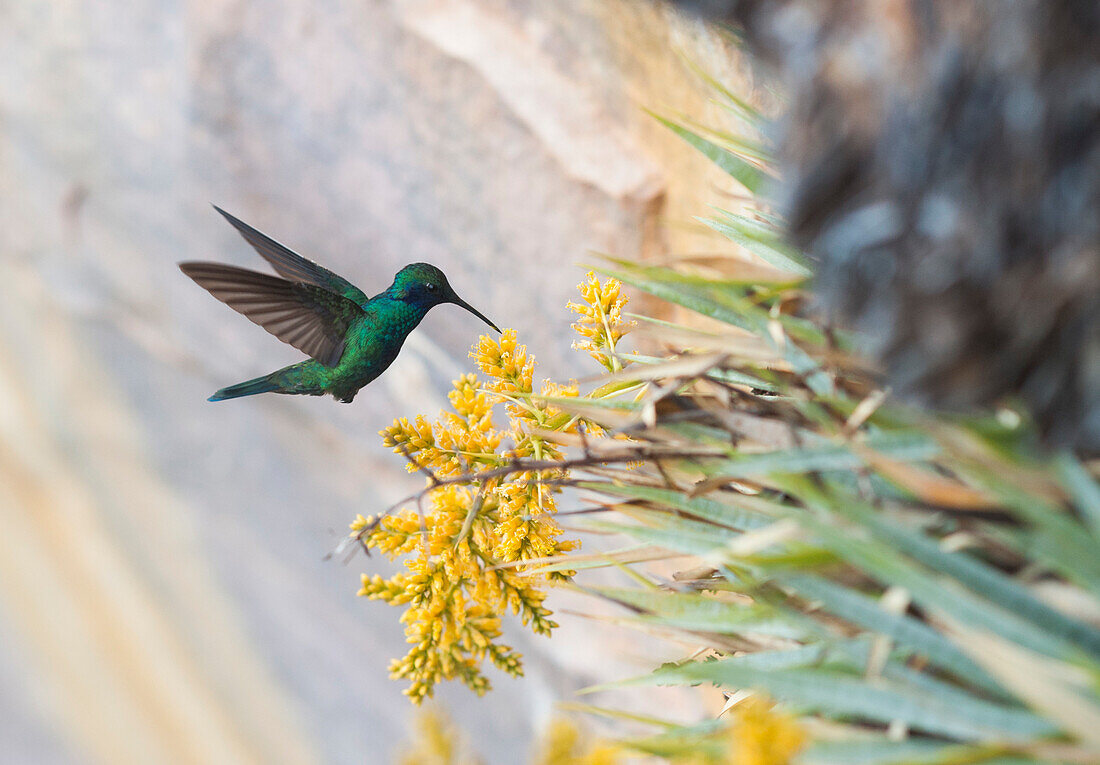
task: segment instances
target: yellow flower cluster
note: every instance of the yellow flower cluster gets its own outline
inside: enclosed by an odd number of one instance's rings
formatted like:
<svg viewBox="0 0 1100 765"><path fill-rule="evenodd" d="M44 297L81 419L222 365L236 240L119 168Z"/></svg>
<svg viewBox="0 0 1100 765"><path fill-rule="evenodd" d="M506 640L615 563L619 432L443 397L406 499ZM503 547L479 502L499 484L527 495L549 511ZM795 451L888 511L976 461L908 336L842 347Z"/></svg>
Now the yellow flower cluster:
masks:
<svg viewBox="0 0 1100 765"><path fill-rule="evenodd" d="M549 444L539 439L524 438L515 428L522 426L571 432L575 430L577 420L562 413L560 409L547 402L546 398L570 398L580 396L577 385L562 385L543 379L539 394L534 394L533 387L534 360L527 352L526 346L518 345L515 330L505 330L499 342L483 335L470 354L481 371L490 377L485 389L498 395L501 400L508 402L507 410L511 418L517 447L509 452L509 456L517 458L554 459L560 458L560 453ZM539 451L540 445L545 446L548 451Z"/></svg>
<svg viewBox="0 0 1100 765"><path fill-rule="evenodd" d="M789 765L806 744L807 736L793 716L775 710L771 701L754 695L734 707L731 723L694 740L689 736L670 746L664 756L674 765ZM542 736L530 761L536 765L618 765L628 753L623 745L605 741L590 741L569 719L555 718ZM418 721L419 736L415 750L406 754L402 763L426 763L430 765L458 765L476 761L465 750L459 734L445 714L427 710Z"/></svg>
<svg viewBox="0 0 1100 765"><path fill-rule="evenodd" d="M362 543L392 558L403 557L406 570L388 578L363 575L360 595L407 607L402 619L411 648L406 656L390 664L391 677L411 681L406 693L416 704L431 694L436 681L458 678L480 695L490 687L479 667L486 658L507 674L522 675L521 655L500 643L502 613L516 612L535 633L546 635L556 626L543 604L545 593L539 586L546 578L523 576L515 569L494 567L522 558L557 554L573 548L573 543L557 539L563 533L550 517L524 519L525 506L516 506L510 495L519 492L514 483L489 478L476 488L450 484L431 490L423 516L413 507L379 519L359 517L352 525L353 533L363 532ZM432 462L443 461L435 454Z"/></svg>
<svg viewBox="0 0 1100 765"><path fill-rule="evenodd" d="M416 722L417 734L414 746L402 754L400 761L401 765L475 765L479 761L466 751L465 743L454 725L444 713L433 710L424 710Z"/></svg>
<svg viewBox="0 0 1100 765"><path fill-rule="evenodd" d="M598 742L590 744L584 740L577 726L569 720L558 718L553 720L539 747L539 753L535 760L538 765L616 765L621 762L620 755L620 748L611 744Z"/></svg>
<svg viewBox="0 0 1100 765"><path fill-rule="evenodd" d="M731 729L729 763L739 765L788 765L806 743L806 735L793 716L775 710L769 700L755 695L734 706L734 723Z"/></svg>
<svg viewBox="0 0 1100 765"><path fill-rule="evenodd" d="M622 319L622 310L628 299L621 294L621 284L612 278L601 283L592 271L578 287L581 293L582 303L568 303L568 308L578 315L580 319L571 326L582 337L573 344L573 348L586 351L609 371L616 372L622 368L622 364L616 353L617 342L636 324Z"/></svg>
<svg viewBox="0 0 1100 765"><path fill-rule="evenodd" d="M464 738L446 714L435 710L428 709L422 712L416 724L417 736L412 747L401 756L401 765L471 765L479 761L469 750ZM559 718L552 721L548 730L541 738L530 761L536 765L619 765L621 748L611 744L587 741L572 722Z"/></svg>
<svg viewBox="0 0 1100 765"><path fill-rule="evenodd" d="M512 676L522 674L521 655L499 642L501 617L511 611L537 634L548 635L556 625L544 604L546 584L571 577L567 570L535 575L525 562L557 556L577 548L577 541L561 539L564 532L554 519L563 470L553 466L564 458L559 447L541 435L546 431L573 431L579 420L546 400L579 396L577 387L544 382L536 394L534 387L535 361L510 328L498 339L482 335L470 353L483 377L469 373L454 381L449 407L433 423L424 417L401 418L380 432L385 445L408 458L410 472L426 471L432 476L420 503L377 518L359 516L350 528L363 545L394 559L402 559L405 570L389 578L363 575L360 595L406 608L402 618L410 651L391 665L391 676L410 681L405 693L417 704L430 695L440 680L459 679L480 695L490 687L480 669L486 659ZM608 313L611 328L622 333L617 282L601 285L591 277L581 288L593 316ZM497 428L492 410L502 404L508 415L508 428ZM517 460L542 462L544 467L517 469Z"/></svg>

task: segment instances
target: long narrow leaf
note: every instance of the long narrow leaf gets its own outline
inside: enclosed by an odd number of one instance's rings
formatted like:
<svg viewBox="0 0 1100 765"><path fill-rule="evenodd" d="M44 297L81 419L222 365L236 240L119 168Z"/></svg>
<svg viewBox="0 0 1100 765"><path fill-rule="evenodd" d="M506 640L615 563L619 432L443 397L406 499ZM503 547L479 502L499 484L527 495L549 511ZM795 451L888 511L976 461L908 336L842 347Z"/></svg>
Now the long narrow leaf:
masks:
<svg viewBox="0 0 1100 765"><path fill-rule="evenodd" d="M801 595L821 602L828 612L877 633L883 634L925 656L934 664L992 693L1003 695L1003 690L989 674L941 634L923 623L907 615L888 612L874 600L856 591L824 578L808 574L791 574L779 578Z"/></svg>
<svg viewBox="0 0 1100 765"><path fill-rule="evenodd" d="M663 625L688 630L729 634L756 633L793 639L805 639L821 632L811 621L783 613L777 609L762 605L741 605L725 602L717 598L694 594L624 588L598 587L591 590L611 600L645 612L644 619Z"/></svg>
<svg viewBox="0 0 1100 765"><path fill-rule="evenodd" d="M689 682L703 680L734 688L759 688L780 699L833 716L845 717L854 716L882 723L899 721L914 729L967 741L995 739L1025 741L1059 732L1050 723L1027 711L1008 708L974 698L962 703L958 696L947 699L926 690L884 680L872 683L859 678L826 671L805 668L762 671L731 660L695 663L659 672L667 677L677 677Z"/></svg>
<svg viewBox="0 0 1100 765"><path fill-rule="evenodd" d="M1057 462L1057 468L1063 484L1073 498L1081 513L1086 524L1089 528L1095 541L1100 541L1100 483L1093 479L1077 460L1070 455L1062 455Z"/></svg>
<svg viewBox="0 0 1100 765"><path fill-rule="evenodd" d="M747 161L728 149L671 120L652 112L648 113L694 147L753 194L757 194L762 191L765 183L775 179L767 171Z"/></svg>
<svg viewBox="0 0 1100 765"><path fill-rule="evenodd" d="M866 527L899 550L928 566L952 576L967 587L1012 613L1029 620L1054 636L1073 642L1100 658L1100 631L1066 616L1040 601L1011 578L965 554L944 551L939 544L925 536L906 528L858 502L845 501L830 504L833 510L849 517Z"/></svg>
<svg viewBox="0 0 1100 765"><path fill-rule="evenodd" d="M697 217L696 219L775 267L803 277L810 276L812 272L795 250L786 246L779 240L770 237L754 236L746 231L745 227L737 225L728 220L722 220Z"/></svg>
<svg viewBox="0 0 1100 765"><path fill-rule="evenodd" d="M1043 613L1053 610L1037 601L1015 583L997 582L991 586L998 591L1006 590L1011 596L1008 600L984 600L962 586L960 582L923 570L899 554L900 543L893 541L897 536L905 539L904 553L912 554L913 548L924 557L948 569L969 574L978 569L979 575L963 580L970 586L978 580L979 589L998 576L974 560L959 562L960 554L943 552L936 544L888 523L890 543L871 537L862 539L854 536L851 529L842 529L810 517L801 519L828 548L882 582L903 587L911 592L915 601L932 612L941 612L954 619L974 624L1036 651L1070 661L1097 635L1086 627L1056 612L1057 624L1046 621L1031 621L1036 612ZM1024 612L1006 609L1006 601L1019 604ZM844 505L846 511L853 503Z"/></svg>
<svg viewBox="0 0 1100 765"><path fill-rule="evenodd" d="M581 482L579 487L618 497L652 502L732 529L749 530L764 527L775 521L773 518L704 497L689 498L681 491L642 486L624 486L602 482Z"/></svg>

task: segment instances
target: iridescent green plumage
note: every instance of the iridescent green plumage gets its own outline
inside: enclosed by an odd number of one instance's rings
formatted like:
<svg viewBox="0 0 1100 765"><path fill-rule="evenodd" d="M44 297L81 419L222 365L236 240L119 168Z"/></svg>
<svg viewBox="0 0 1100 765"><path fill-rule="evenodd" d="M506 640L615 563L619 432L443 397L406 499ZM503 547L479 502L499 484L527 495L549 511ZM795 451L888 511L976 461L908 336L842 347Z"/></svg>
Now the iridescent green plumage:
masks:
<svg viewBox="0 0 1100 765"><path fill-rule="evenodd" d="M329 394L348 404L359 390L381 374L396 357L406 337L433 306L450 302L466 309L500 332L498 327L455 294L441 270L427 263L412 263L398 272L389 288L371 298L343 278L292 251L229 214L215 207L278 272L278 277L222 264L202 262L180 263L181 270L209 292L275 336L309 355L310 359L216 392L209 400L216 401L267 392L309 395Z"/></svg>

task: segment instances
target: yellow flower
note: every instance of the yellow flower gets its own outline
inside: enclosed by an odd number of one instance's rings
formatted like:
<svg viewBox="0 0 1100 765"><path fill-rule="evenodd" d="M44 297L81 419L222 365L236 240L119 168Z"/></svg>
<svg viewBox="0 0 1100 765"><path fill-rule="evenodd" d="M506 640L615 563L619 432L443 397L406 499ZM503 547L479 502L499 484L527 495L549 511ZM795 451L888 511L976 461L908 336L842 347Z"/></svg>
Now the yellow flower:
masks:
<svg viewBox="0 0 1100 765"><path fill-rule="evenodd" d="M411 453L432 448L434 444L434 439L430 423L422 416L417 416L414 424L410 424L407 418L400 418L391 426L380 431L385 446L392 447L396 452L401 453L403 447L407 452Z"/></svg>
<svg viewBox="0 0 1100 765"><path fill-rule="evenodd" d="M411 473L427 468L442 476L454 476L468 473L481 463L492 462L505 433L493 428L490 397L479 390L476 375L468 374L454 381L454 388L449 396L454 412L444 412L434 424L422 416L417 416L413 424L405 418L399 418L390 426L380 431L384 444L410 459L405 468Z"/></svg>
<svg viewBox="0 0 1100 765"><path fill-rule="evenodd" d="M544 427L553 411L530 396L535 362L510 329L498 340L482 336L471 354L489 380L482 386L474 373L455 379L449 398L451 408L432 422L420 415L411 422L402 417L381 432L385 444L409 458L408 470L428 470L438 479L461 477L462 481L428 488L419 507L407 507L378 519L359 516L352 524L352 533L362 534L362 544L392 558L402 558L407 570L388 578L363 576L359 595L407 607L401 618L410 648L406 656L391 663L391 676L410 681L406 693L415 704L432 695L435 683L458 678L479 695L490 687L480 668L486 659L508 674L522 675L521 655L501 643L501 614L511 610L536 634L548 635L556 625L544 604L544 584L570 576L566 571L544 576L527 576L496 565L556 555L575 548L575 542L558 540L563 532L553 520L557 487L546 482L555 471L521 472L479 479L478 474L511 464L515 458L560 459L561 450L526 429L531 426ZM505 451L499 447L509 431L498 430L493 421L493 405L506 402L515 447ZM543 390L562 391L576 390L544 384Z"/></svg>
<svg viewBox="0 0 1100 765"><path fill-rule="evenodd" d="M614 765L620 761L620 750L613 745L599 742L591 745L584 741L577 727L570 720L554 719L539 745L539 750L533 761L538 765Z"/></svg>
<svg viewBox="0 0 1100 765"><path fill-rule="evenodd" d="M597 361L610 371L618 371L622 365L616 354L616 346L619 340L635 326L633 322L623 320L622 311L628 300L621 293L621 283L614 279L609 279L601 283L593 272L589 272L584 281L578 287L583 303L568 303L568 308L578 315L579 320L571 326L581 337L573 344L574 348L587 351Z"/></svg>
<svg viewBox="0 0 1100 765"><path fill-rule="evenodd" d="M498 340L484 334L469 354L483 374L487 375L486 389L498 395L497 401L508 402L507 410L515 425L519 419L529 419L541 424L544 419L539 415L538 408L530 399L533 387L534 358L528 354L526 346L518 344L516 330L507 328Z"/></svg>
<svg viewBox="0 0 1100 765"><path fill-rule="evenodd" d="M400 761L402 765L472 765L478 761L465 752L459 733L445 714L434 710L424 710L416 721L417 734L415 740L415 746L403 754Z"/></svg>
<svg viewBox="0 0 1100 765"><path fill-rule="evenodd" d="M479 392L477 375L467 373L454 382L454 388L448 397L457 414L466 420L470 432L488 432L492 427L491 409L492 403L484 392Z"/></svg>
<svg viewBox="0 0 1100 765"><path fill-rule="evenodd" d="M545 409L547 422L556 424L554 428L563 432L576 433L581 419L575 416L570 417L562 410L550 402L545 402ZM580 394L577 384L573 382L568 385L561 385L548 380L544 380L541 389L541 396L551 398L578 398ZM603 429L594 423L584 421L585 434L597 436L603 434ZM562 424L558 426L556 421L562 419Z"/></svg>
<svg viewBox="0 0 1100 765"><path fill-rule="evenodd" d="M415 745L404 753L400 761L404 765L471 765L478 760L470 753L466 743L447 715L435 710L425 710L417 719ZM529 760L535 765L617 765L620 761L621 749L615 745L598 741L593 743L586 741L572 722L556 718L538 743L534 756Z"/></svg>
<svg viewBox="0 0 1100 765"><path fill-rule="evenodd" d="M559 479L568 476L564 470L511 470L516 460L561 461L562 448L541 436L543 430L578 432L582 420L545 398L579 398L578 386L542 381L540 397L533 394L534 359L510 328L499 337L481 336L470 353L482 375L465 374L455 380L448 396L450 407L433 422L422 416L399 418L380 432L384 444L406 458L409 472L427 471L432 479L416 507L406 507L378 518L358 516L350 528L365 547L403 561L406 570L388 578L363 575L359 595L406 608L401 618L410 648L406 656L391 663L391 676L409 680L406 693L415 704L432 695L436 682L458 678L479 695L490 687L480 668L486 659L510 675L523 674L520 654L497 642L501 635L500 616L511 610L536 634L548 635L557 626L544 604L546 584L572 577L571 570L533 576L524 562L561 555L578 547L577 541L562 539L563 531L554 519ZM633 325L621 317L626 300L616 279L600 282L591 272L579 287L583 302L569 306L579 317L574 326L581 338L578 344L611 371L621 368L615 345ZM509 426L497 429L492 410L504 403ZM605 435L597 424L583 421L587 436Z"/></svg>
<svg viewBox="0 0 1100 765"><path fill-rule="evenodd" d="M771 702L754 694L733 708L735 721L731 728L731 765L787 765L806 743L806 735L793 716L775 710Z"/></svg>
<svg viewBox="0 0 1100 765"><path fill-rule="evenodd" d="M538 760L538 765L559 765L572 762L574 755L574 751L579 739L579 730L572 722L558 718L553 720L541 743L542 752Z"/></svg>

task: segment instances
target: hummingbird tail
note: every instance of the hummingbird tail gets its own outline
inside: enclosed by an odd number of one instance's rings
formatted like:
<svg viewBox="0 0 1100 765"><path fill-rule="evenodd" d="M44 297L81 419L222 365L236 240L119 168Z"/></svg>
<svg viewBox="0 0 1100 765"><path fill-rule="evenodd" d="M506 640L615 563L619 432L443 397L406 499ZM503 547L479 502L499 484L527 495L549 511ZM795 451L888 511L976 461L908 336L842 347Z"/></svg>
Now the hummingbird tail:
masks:
<svg viewBox="0 0 1100 765"><path fill-rule="evenodd" d="M315 379L317 369L324 369L318 362L311 360L292 365L260 377L220 389L209 397L208 401L219 401L270 392L288 394L321 395L326 391L322 381Z"/></svg>
<svg viewBox="0 0 1100 765"><path fill-rule="evenodd" d="M273 375L267 375L262 377L226 387L215 392L208 400L213 402L269 392L282 392L282 387L279 383L272 379Z"/></svg>

